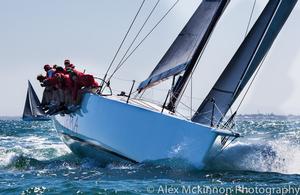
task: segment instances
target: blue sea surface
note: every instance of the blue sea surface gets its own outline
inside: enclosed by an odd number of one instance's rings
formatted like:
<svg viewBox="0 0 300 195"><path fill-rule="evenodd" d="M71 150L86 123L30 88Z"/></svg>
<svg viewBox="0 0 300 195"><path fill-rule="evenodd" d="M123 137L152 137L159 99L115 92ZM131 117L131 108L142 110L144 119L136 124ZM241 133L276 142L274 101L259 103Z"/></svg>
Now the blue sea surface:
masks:
<svg viewBox="0 0 300 195"><path fill-rule="evenodd" d="M0 118L0 194L295 194L300 193L300 117L293 116L255 115L239 116L237 120L236 131L244 136L236 140L220 154L213 150L205 170L199 170L185 160L169 159L162 162L146 162L138 164L113 164L103 167L97 162L92 159L76 157L60 139L53 126L52 122L25 122L17 118Z"/></svg>

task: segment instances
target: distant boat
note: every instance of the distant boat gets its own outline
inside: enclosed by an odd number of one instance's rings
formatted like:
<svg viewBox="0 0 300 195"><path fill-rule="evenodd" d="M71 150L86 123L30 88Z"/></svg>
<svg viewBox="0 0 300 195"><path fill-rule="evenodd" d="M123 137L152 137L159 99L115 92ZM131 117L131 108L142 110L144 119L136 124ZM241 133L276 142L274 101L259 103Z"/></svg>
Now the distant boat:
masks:
<svg viewBox="0 0 300 195"><path fill-rule="evenodd" d="M26 99L23 114L22 119L26 121L44 121L51 120L51 118L45 114L45 112L39 107L41 103L31 83L28 80L28 86Z"/></svg>
<svg viewBox="0 0 300 195"><path fill-rule="evenodd" d="M298 0L270 0L221 75L216 83L198 109L190 119L183 118L176 110L178 104L182 96L213 30L230 0L203 0L189 21L158 64L146 80L140 83L137 91L141 92L173 76L173 83L163 105L156 105L140 98L130 98L131 91L126 97L122 96L87 93L84 96L79 109L75 112L70 114L66 113L57 114L53 118L55 126L64 141L74 153L95 158L104 163L122 161L139 162L151 160L160 160L175 157L183 158L202 169L205 164L205 160L217 137L222 137L223 144L229 137L233 139L240 136L231 130L231 122L236 114L236 111L226 120L225 116L259 66L294 7Z"/></svg>

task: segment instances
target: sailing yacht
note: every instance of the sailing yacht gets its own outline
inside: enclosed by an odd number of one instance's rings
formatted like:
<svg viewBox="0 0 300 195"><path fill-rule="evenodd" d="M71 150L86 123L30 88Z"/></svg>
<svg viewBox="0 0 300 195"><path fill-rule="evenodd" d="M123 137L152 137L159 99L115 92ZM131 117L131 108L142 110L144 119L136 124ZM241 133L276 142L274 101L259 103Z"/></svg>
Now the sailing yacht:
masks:
<svg viewBox="0 0 300 195"><path fill-rule="evenodd" d="M224 117L261 63L298 0L269 0L264 9L225 69L201 105L190 119L182 118L176 111L179 102L203 52L218 21L228 4L230 0L203 0L193 15L158 64L151 73L147 79L139 84L137 91L141 93L150 88L169 78L173 78L173 84L167 96L163 105L157 105L140 98L131 98L131 91L127 96L88 93L84 94L80 107L77 111L69 114L63 113L58 114L53 117L54 124L62 139L74 153L98 159L103 164L126 161L136 163L152 160L161 160L171 158L183 158L201 169L205 166L205 161L213 144L218 137L237 139L239 135L230 129L230 124L236 113L232 114L228 120Z"/></svg>
<svg viewBox="0 0 300 195"><path fill-rule="evenodd" d="M47 116L46 115L43 110L38 106L40 106L40 102L38 97L31 83L28 80L28 86L26 98L22 119L25 121L44 121L51 120L51 118Z"/></svg>

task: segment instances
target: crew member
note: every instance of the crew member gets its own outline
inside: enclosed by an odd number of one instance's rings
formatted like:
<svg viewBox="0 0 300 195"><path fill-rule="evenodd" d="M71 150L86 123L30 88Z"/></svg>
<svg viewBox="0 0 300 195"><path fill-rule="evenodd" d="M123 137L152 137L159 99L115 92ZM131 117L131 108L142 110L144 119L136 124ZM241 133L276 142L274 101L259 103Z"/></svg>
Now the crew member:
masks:
<svg viewBox="0 0 300 195"><path fill-rule="evenodd" d="M45 64L47 65L44 65L44 69L46 72L46 77L48 78L52 78L53 77L55 73L55 69L53 69L49 64Z"/></svg>
<svg viewBox="0 0 300 195"><path fill-rule="evenodd" d="M72 95L73 83L69 75L67 74L58 73L54 76L57 78L58 83L58 87L60 95L61 98L62 96L61 102L65 102L64 103L65 106L69 106L69 105L73 104L72 99Z"/></svg>
<svg viewBox="0 0 300 195"><path fill-rule="evenodd" d="M49 64L45 64L47 65L44 65L44 69L46 72L46 76L40 75L37 76L37 80L39 80L42 86L45 87L43 94L41 105L43 107L47 108L53 98L53 87L49 85L45 85L44 82L48 79L52 78L54 76L55 72L55 71Z"/></svg>
<svg viewBox="0 0 300 195"><path fill-rule="evenodd" d="M58 80L55 74L53 77L45 79L41 85L45 87L45 92L47 89L47 93L49 90L49 99L47 108L51 108L55 109L58 106L62 104L64 104L62 95L58 89Z"/></svg>
<svg viewBox="0 0 300 195"><path fill-rule="evenodd" d="M73 88L72 93L73 101L75 101L77 105L79 103L81 99L81 95L86 92L91 92L95 93L96 91L99 87L99 85L95 80L93 76L94 75L86 74L78 74L75 72L70 70L68 71L73 84ZM83 88L84 86L84 90L80 90Z"/></svg>
<svg viewBox="0 0 300 195"><path fill-rule="evenodd" d="M71 65L70 60L67 59L65 60L64 61L65 70L67 71L67 70L70 66Z"/></svg>

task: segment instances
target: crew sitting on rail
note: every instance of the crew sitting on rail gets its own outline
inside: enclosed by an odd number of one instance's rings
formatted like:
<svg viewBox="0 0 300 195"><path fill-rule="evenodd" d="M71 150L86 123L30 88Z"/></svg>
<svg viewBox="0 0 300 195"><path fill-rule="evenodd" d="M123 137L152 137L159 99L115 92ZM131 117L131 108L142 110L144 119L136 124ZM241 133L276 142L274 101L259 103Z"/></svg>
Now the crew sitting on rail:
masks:
<svg viewBox="0 0 300 195"><path fill-rule="evenodd" d="M93 76L93 75L83 73L73 69L68 69L68 72L73 83L73 88L72 93L73 101L77 103L76 104L80 103L82 95L83 94L89 92L96 93L99 87L99 85L95 80Z"/></svg>
<svg viewBox="0 0 300 195"><path fill-rule="evenodd" d="M50 114L54 112L60 107L65 105L64 98L64 93L59 87L59 81L57 77L57 74L55 74L54 77L45 79L42 83L41 86L43 86L46 88L50 88L51 90L52 95L52 99L51 99L49 104L45 107L45 110L48 110L47 113Z"/></svg>
<svg viewBox="0 0 300 195"><path fill-rule="evenodd" d="M44 110L48 110L47 113L50 114L54 114L60 111L65 110L73 110L68 108L76 107L80 103L81 99L83 93L89 92L96 93L100 85L94 79L93 75L83 73L75 69L75 67L72 63L71 65L69 59L64 61L65 68L55 65L52 67L49 65L45 65L44 68L46 72L46 76L38 75L36 79L40 81L42 87L46 87L43 94L43 100L41 105Z"/></svg>
<svg viewBox="0 0 300 195"><path fill-rule="evenodd" d="M72 83L70 79L69 80L69 76L62 73L57 73L53 76L55 77L45 79L40 85L46 88L52 88L51 92L52 94L52 98L49 104L45 106L44 110L47 110L46 114L53 114L58 112L62 110L66 110L68 106L72 105L73 103L71 100L71 94L70 89L72 89Z"/></svg>
<svg viewBox="0 0 300 195"><path fill-rule="evenodd" d="M54 99L53 94L53 90L54 90L52 86L45 86L44 93L43 91L43 96L41 104L42 108L43 107L47 105L50 105L51 101ZM46 76L40 75L37 76L37 80L38 80L42 83L47 79L54 77L55 71L49 64L45 64L47 65L44 65L44 69L46 73Z"/></svg>
<svg viewBox="0 0 300 195"><path fill-rule="evenodd" d="M56 73L55 75L55 79L56 77L58 83L57 84L58 89L60 94L61 100L62 103L63 101L65 106L69 106L73 104L72 97L72 95L73 83L68 74Z"/></svg>

